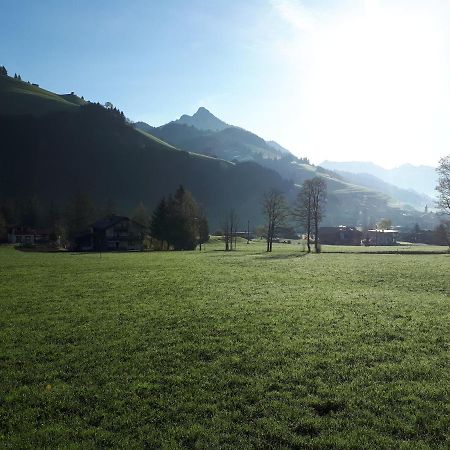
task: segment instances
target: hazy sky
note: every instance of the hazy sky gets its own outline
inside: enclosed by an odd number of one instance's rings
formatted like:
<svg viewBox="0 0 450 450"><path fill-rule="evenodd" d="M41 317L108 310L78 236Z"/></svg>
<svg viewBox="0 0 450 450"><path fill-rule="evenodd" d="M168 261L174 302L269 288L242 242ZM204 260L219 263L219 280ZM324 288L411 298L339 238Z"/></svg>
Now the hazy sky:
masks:
<svg viewBox="0 0 450 450"><path fill-rule="evenodd" d="M241 126L269 139L274 139L299 156L308 156L315 164L325 160L370 160L388 168L405 162L435 165L440 156L450 153L450 0L444 0L304 0L190 0L128 0L24 0L18 1L0 0L0 64L47 89L61 93L72 91L94 101L110 101L132 119L159 125L204 106L227 122Z"/></svg>

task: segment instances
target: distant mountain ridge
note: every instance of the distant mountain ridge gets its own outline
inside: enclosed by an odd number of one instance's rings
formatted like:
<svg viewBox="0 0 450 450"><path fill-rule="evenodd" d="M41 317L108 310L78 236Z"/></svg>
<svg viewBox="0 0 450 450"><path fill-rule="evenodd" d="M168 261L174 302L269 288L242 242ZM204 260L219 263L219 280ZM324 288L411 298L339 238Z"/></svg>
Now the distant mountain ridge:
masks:
<svg viewBox="0 0 450 450"><path fill-rule="evenodd" d="M148 133L151 133L154 129L154 127L144 122L140 121L141 122L136 122L132 125L137 129Z"/></svg>
<svg viewBox="0 0 450 450"><path fill-rule="evenodd" d="M134 123L135 128L151 133L162 139L169 139L172 145L209 155L215 156L229 160L251 160L260 155L261 157L278 158L292 153L274 141L266 141L255 134L240 127L228 124L217 117L204 107L200 107L192 116L185 114L178 119L158 127L154 127L144 122L138 122Z"/></svg>
<svg viewBox="0 0 450 450"><path fill-rule="evenodd" d="M419 166L415 166L410 164L405 164L393 169L387 169L370 162L357 162L359 161L346 162L324 161L320 165L326 169L349 172L356 174L367 174L372 175L382 180L387 183L397 186L404 189L411 189L417 192L432 197L436 196L435 188L437 184L437 174L435 168L423 165Z"/></svg>
<svg viewBox="0 0 450 450"><path fill-rule="evenodd" d="M200 107L194 115L190 116L185 114L180 117L181 118L173 122L184 125L193 126L199 130L212 131L221 131L232 126L219 119L204 107Z"/></svg>
<svg viewBox="0 0 450 450"><path fill-rule="evenodd" d="M257 160L260 158L279 158L283 155L277 150L269 145L260 137L248 131L238 127L228 127L219 131L215 131L200 129L192 125L183 124L178 121L174 121L165 125L152 129L151 134L179 148L231 161L236 160L240 161Z"/></svg>
<svg viewBox="0 0 450 450"><path fill-rule="evenodd" d="M380 180L378 184L374 183L359 184L354 175L349 179L342 175L324 168L311 165L307 158L298 158L274 141L267 141L253 133L242 128L230 125L218 131L213 131L208 123L199 123L200 119L213 120L216 126L226 124L204 108L200 108L198 112L192 116L185 115L176 120L151 130L152 135L180 149L234 162L253 161L277 173L286 180L300 186L305 180L317 176L326 179L329 192L329 199L325 221L326 224L345 224L363 226L373 225L381 217L390 217L396 225L419 222L424 226L428 226L422 212L427 200L422 204L423 198L419 195L410 194L392 186L388 186ZM134 125L140 129L143 125ZM196 120L190 120L195 116Z"/></svg>
<svg viewBox="0 0 450 450"><path fill-rule="evenodd" d="M275 141L271 140L270 141L266 141L267 144L280 152L280 153L285 154L291 154L291 152L287 149L282 146Z"/></svg>
<svg viewBox="0 0 450 450"><path fill-rule="evenodd" d="M173 192L180 183L186 186L205 208L212 227L219 227L224 214L232 207L243 220L249 219L254 226L264 223L260 205L262 193L272 188L285 192L290 202L294 200L298 186L305 180L317 176L325 177L328 187L328 202L324 225L348 225L370 226L383 217L388 217L396 224L409 226L415 223L427 228L428 217L412 209L405 208L387 195L349 182L331 171L310 165L308 161L280 151L255 134L238 127L228 126L219 131L202 130L190 125L175 122L156 128L140 123L131 128L120 111L87 102L71 93L61 96L34 85L0 75L0 128L3 144L0 148L0 201L26 200L35 197L42 203L53 201L62 206L74 191L89 192L97 203L110 197L124 213L128 213L142 200L151 210L163 196ZM203 156L209 152L216 153L215 158Z"/></svg>
<svg viewBox="0 0 450 450"><path fill-rule="evenodd" d="M54 202L62 208L75 192L88 192L97 205L110 198L121 212L129 215L141 200L152 210L162 197L174 192L180 183L190 190L205 209L212 228L220 227L223 216L233 207L240 216L256 225L263 222L260 201L261 193L273 187L287 193L291 198L295 197L295 186L275 172L252 162L233 163L177 149L149 133L154 128L142 123L133 128L118 111L87 102L71 93L61 96L31 84L5 76L0 76L0 134L2 141L0 148L0 205L26 201L32 197L44 205Z"/></svg>
<svg viewBox="0 0 450 450"><path fill-rule="evenodd" d="M403 189L392 184L388 183L373 175L365 173L355 173L338 170L334 172L341 176L346 180L358 185L364 186L368 188L376 190L396 199L406 205L410 205L422 212L425 208L432 209L434 205L434 199L426 194L422 194L410 189Z"/></svg>

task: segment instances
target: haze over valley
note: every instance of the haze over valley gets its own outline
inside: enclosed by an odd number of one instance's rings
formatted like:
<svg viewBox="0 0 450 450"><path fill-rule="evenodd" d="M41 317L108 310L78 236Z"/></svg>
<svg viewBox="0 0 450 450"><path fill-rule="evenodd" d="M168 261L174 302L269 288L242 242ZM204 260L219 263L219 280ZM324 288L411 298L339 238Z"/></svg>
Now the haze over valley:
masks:
<svg viewBox="0 0 450 450"><path fill-rule="evenodd" d="M0 449L249 449L384 450L449 449L450 183L450 1L400 0L179 0L0 1Z"/></svg>

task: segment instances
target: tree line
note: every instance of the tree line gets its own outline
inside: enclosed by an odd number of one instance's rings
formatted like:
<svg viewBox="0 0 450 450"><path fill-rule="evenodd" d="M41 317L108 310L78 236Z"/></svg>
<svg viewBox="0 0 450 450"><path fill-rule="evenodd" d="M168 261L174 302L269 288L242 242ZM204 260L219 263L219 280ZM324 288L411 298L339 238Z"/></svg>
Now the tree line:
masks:
<svg viewBox="0 0 450 450"><path fill-rule="evenodd" d="M0 241L5 241L7 227L16 227L34 230L46 230L50 235L51 239L58 237L63 241L69 241L78 233L87 229L98 218L116 213L117 209L114 202L108 198L101 202L95 202L87 192L76 192L64 202L48 201L41 201L37 196L9 199L0 199Z"/></svg>
<svg viewBox="0 0 450 450"><path fill-rule="evenodd" d="M58 238L63 242L68 242L74 239L79 234L86 231L97 219L117 214L117 208L114 201L110 199L96 205L89 194L85 192L77 192L63 205L53 202L42 204L36 196L30 198L0 201L0 241L6 241L8 226L46 230L53 241ZM130 215L131 219L143 226L150 238L150 246L155 249L191 250L204 243L209 239L209 230L208 223L205 213L188 190L181 185L174 194L162 199L151 216L143 202L139 203Z"/></svg>
<svg viewBox="0 0 450 450"><path fill-rule="evenodd" d="M151 217L142 201L134 210L132 218L146 227L149 231L153 248L163 249L186 250L193 249L207 241L209 237L208 221L204 212L190 192L181 185L174 194L160 200ZM36 197L11 201L0 201L0 240L5 239L7 223L33 228L45 227L54 234L70 239L78 232L84 229L97 218L113 213L117 210L111 200L96 208L87 193L76 193L64 207L52 202L43 206ZM323 219L327 196L326 180L317 177L305 181L299 190L293 207L290 207L283 193L276 190L270 190L262 196L262 209L265 219L264 233L266 240L266 251L271 252L276 233L290 219L294 220L300 229L305 232L307 249L311 252L311 240L316 252L320 251L319 225ZM439 195L438 204L442 217L442 222L438 230L440 236L445 236L445 240L450 247L450 155L441 159L438 167L439 183L436 189ZM236 246L239 223L238 217L234 210L230 210L225 216L222 223L222 233L226 250L233 250ZM382 228L391 226L383 223Z"/></svg>

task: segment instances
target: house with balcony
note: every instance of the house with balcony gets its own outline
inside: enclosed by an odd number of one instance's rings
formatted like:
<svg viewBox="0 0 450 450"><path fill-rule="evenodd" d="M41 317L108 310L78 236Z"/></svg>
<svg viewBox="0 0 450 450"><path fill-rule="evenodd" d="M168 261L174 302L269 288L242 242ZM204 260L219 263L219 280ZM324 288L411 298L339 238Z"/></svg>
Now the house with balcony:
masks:
<svg viewBox="0 0 450 450"><path fill-rule="evenodd" d="M143 242L146 230L144 226L125 216L110 215L97 221L90 226L89 230L74 237L72 245L72 249L76 251L122 251L143 250Z"/></svg>

